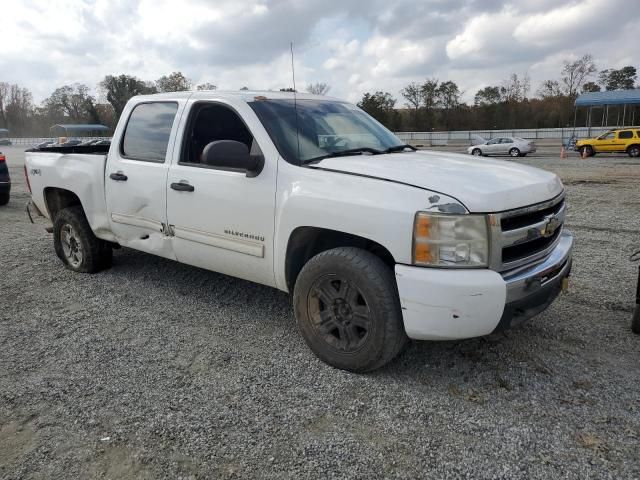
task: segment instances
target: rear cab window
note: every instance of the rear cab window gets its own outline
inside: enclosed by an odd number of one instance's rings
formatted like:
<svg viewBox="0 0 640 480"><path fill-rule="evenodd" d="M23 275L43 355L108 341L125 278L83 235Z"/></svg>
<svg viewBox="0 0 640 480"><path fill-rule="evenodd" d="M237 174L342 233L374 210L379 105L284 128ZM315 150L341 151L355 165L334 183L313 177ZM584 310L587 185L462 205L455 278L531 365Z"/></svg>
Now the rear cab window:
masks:
<svg viewBox="0 0 640 480"><path fill-rule="evenodd" d="M166 156L169 140L178 108L178 104L174 102L149 102L136 105L129 117L120 147L120 153L123 158L142 161L164 163Z"/></svg>

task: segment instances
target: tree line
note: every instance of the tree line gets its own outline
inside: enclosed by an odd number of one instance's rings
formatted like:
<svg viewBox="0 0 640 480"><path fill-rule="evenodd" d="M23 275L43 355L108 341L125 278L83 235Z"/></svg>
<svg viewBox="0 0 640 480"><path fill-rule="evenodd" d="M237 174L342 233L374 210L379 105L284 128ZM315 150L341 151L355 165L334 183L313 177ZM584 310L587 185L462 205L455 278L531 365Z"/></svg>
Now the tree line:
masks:
<svg viewBox="0 0 640 480"><path fill-rule="evenodd" d="M366 92L357 105L394 131L474 130L518 128L552 128L565 127L573 122L572 106L576 96L582 92L636 88L637 72L634 66L598 71L592 56L587 54L575 61L565 61L558 78L543 81L531 97L531 81L528 75L513 74L498 85L487 86L475 93L473 104L462 102L464 93L454 81L428 78L423 82L411 82L400 91L405 105L398 105L398 100L387 91ZM18 85L0 82L0 128L8 128L12 136L48 136L50 126L60 123L99 123L114 128L128 100L135 95L192 90L216 90L216 85L212 83L195 84L181 72L173 72L154 81L146 81L130 75L107 75L99 82L97 90L99 97L93 96L88 86L78 83L57 88L39 104L35 105L31 91ZM326 96L332 86L320 82L307 85L307 92Z"/></svg>
<svg viewBox="0 0 640 480"><path fill-rule="evenodd" d="M633 66L626 66L619 69L604 69L599 72L591 54L587 54L574 61L565 60L558 78L543 81L533 96L531 96L531 81L528 75L512 74L498 85L484 87L475 93L473 104L467 104L462 101L464 93L454 81L429 78L422 83L412 82L400 91L405 107L397 107L398 101L388 92L380 91L365 93L357 105L394 131L479 130L523 128L562 128L573 124L573 104L579 93L640 88L637 84L637 69ZM578 124L584 124L586 112L579 112Z"/></svg>

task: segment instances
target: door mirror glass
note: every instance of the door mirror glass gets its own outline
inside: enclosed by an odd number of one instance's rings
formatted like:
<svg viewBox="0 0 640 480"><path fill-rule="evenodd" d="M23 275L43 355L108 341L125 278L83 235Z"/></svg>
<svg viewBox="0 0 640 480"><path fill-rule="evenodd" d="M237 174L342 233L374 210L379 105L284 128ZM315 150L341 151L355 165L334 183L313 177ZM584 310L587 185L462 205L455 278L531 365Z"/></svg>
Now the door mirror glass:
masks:
<svg viewBox="0 0 640 480"><path fill-rule="evenodd" d="M261 171L264 164L264 158L262 154L257 154L251 155L249 150L245 144L241 142L233 140L219 140L208 143L205 147L202 154L202 163L212 167L246 171L248 177L253 177L258 175Z"/></svg>

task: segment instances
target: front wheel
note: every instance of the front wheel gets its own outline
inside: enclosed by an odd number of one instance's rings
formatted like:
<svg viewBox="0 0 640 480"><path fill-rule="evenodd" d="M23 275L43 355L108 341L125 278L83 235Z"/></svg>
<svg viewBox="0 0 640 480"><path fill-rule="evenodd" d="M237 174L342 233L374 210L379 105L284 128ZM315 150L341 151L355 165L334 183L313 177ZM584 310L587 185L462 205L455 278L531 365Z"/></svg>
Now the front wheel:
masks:
<svg viewBox="0 0 640 480"><path fill-rule="evenodd" d="M521 154L520 150L517 148L512 148L511 150L510 148L509 154L510 156L516 158L514 157L519 157Z"/></svg>
<svg viewBox="0 0 640 480"><path fill-rule="evenodd" d="M110 245L106 242L97 238L91 229L82 208L78 206L62 209L56 216L53 229L55 252L68 269L78 272L87 273L94 273L111 266L112 260L112 250Z"/></svg>
<svg viewBox="0 0 640 480"><path fill-rule="evenodd" d="M628 150L628 155L633 158L637 158L640 157L640 145L632 145Z"/></svg>
<svg viewBox="0 0 640 480"><path fill-rule="evenodd" d="M337 368L355 372L371 371L388 363L400 352L408 340L404 328L395 278L392 269L376 256L364 250L350 247L342 247L320 253L307 262L300 273L295 284L293 301L298 327L308 346L324 362Z"/></svg>
<svg viewBox="0 0 640 480"><path fill-rule="evenodd" d="M580 150L581 156L586 157L591 157L595 155L595 153L592 147L588 145L587 146L581 147Z"/></svg>
<svg viewBox="0 0 640 480"><path fill-rule="evenodd" d="M472 155L475 156L482 156L482 151L478 148L474 149L473 148Z"/></svg>

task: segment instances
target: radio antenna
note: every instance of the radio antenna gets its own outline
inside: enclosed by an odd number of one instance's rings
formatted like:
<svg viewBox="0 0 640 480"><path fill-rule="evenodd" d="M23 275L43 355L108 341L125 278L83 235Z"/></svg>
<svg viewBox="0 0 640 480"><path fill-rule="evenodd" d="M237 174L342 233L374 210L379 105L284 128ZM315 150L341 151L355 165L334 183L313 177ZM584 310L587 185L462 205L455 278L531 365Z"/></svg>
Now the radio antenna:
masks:
<svg viewBox="0 0 640 480"><path fill-rule="evenodd" d="M290 43L291 59L291 63L293 86L294 106L296 126L297 149L298 151L298 160L300 160L300 146L299 129L299 125L297 105L297 93L295 77L294 54L294 46L293 42Z"/></svg>

